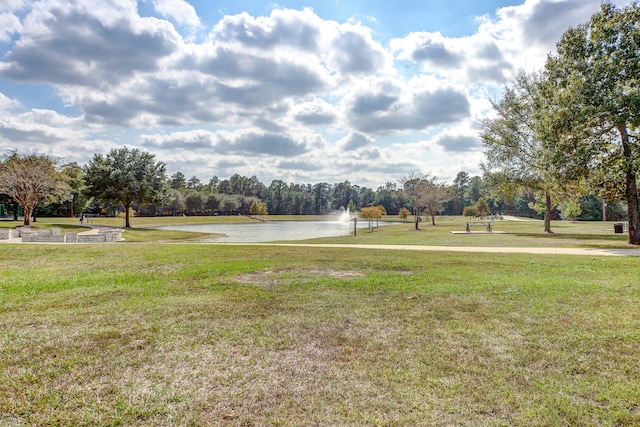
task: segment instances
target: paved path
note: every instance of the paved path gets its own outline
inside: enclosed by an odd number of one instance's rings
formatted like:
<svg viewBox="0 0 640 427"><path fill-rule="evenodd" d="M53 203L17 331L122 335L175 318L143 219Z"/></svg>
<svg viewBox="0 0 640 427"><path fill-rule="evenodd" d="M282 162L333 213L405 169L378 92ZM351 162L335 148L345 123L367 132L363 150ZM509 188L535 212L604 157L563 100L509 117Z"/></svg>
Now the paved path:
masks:
<svg viewBox="0 0 640 427"><path fill-rule="evenodd" d="M476 253L501 253L508 254L513 253L536 254L573 255L608 256L640 256L640 248L636 249L612 249L590 248L560 248L538 247L470 247L448 246L393 245L342 244L329 244L279 243L275 244L269 243L211 243L218 245L240 245L298 247L341 248L377 249L392 250L419 251L442 251Z"/></svg>

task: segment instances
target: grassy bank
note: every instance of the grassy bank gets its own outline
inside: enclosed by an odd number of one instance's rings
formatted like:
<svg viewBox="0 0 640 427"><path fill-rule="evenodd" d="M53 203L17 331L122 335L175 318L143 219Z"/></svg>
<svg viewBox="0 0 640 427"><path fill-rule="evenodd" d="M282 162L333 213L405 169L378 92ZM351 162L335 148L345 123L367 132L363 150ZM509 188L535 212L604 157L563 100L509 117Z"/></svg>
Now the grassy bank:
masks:
<svg viewBox="0 0 640 427"><path fill-rule="evenodd" d="M0 276L0 425L549 425L636 425L640 423L640 320L636 314L640 302L639 259L634 257L609 258L436 253L400 253L395 251L169 244L128 244L119 245L1 245Z"/></svg>

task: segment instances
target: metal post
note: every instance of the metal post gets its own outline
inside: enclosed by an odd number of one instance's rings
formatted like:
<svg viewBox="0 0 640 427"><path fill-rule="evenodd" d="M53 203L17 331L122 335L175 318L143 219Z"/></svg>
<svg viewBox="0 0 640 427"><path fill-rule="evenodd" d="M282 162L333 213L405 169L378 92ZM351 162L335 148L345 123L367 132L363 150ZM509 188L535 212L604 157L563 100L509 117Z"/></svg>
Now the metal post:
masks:
<svg viewBox="0 0 640 427"><path fill-rule="evenodd" d="M354 237L356 236L357 232L357 217L354 217L353 222L354 220Z"/></svg>

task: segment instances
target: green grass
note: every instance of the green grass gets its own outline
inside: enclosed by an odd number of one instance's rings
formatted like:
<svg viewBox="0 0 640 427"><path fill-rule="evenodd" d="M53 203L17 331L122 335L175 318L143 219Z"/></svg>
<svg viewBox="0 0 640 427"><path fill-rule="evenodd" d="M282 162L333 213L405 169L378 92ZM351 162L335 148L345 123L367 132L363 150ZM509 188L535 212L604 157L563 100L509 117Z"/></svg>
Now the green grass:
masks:
<svg viewBox="0 0 640 427"><path fill-rule="evenodd" d="M379 222L387 225L376 227L372 233L365 229L358 229L356 236L336 237L311 240L315 243L366 244L390 244L446 246L501 247L571 247L612 248L633 248L628 243L628 235L613 233L613 222L606 223L598 222L572 222L552 221L552 234L545 233L542 221L533 220L519 221L494 221L493 226L494 234L451 234L452 231L461 232L465 230L466 219L461 217L438 217L435 227L428 223L420 223L420 230L415 230L413 223L391 223ZM483 231L482 227L472 229L474 231Z"/></svg>
<svg viewBox="0 0 640 427"><path fill-rule="evenodd" d="M640 300L639 259L635 257L595 257L430 253L340 248L332 249L146 243L114 245L0 245L0 425L150 425L530 425L640 425Z"/></svg>

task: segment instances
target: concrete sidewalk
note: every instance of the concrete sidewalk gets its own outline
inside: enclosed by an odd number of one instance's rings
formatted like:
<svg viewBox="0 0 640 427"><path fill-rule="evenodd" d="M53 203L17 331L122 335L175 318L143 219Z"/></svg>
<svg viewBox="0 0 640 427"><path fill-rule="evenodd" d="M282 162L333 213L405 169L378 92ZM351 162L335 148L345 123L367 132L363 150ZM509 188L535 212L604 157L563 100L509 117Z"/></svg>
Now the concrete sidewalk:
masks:
<svg viewBox="0 0 640 427"><path fill-rule="evenodd" d="M491 253L508 254L512 253L527 254L575 255L604 256L640 256L640 248L620 249L580 248L559 248L537 247L470 247L448 246L393 245L340 244L287 244L280 243L276 244L264 243L211 243L221 245L243 245L296 247L339 248L379 249L388 250L425 251L461 252L472 253Z"/></svg>

